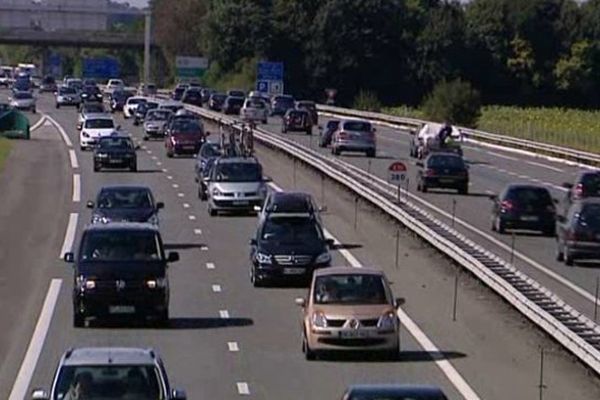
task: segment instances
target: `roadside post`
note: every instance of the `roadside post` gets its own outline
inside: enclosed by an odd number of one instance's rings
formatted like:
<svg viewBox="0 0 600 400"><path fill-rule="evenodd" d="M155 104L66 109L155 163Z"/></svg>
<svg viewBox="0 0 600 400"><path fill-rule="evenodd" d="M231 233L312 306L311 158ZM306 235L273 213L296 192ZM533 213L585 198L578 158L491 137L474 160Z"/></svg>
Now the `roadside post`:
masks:
<svg viewBox="0 0 600 400"><path fill-rule="evenodd" d="M403 162L397 161L390 164L388 168L388 183L397 186L397 192L398 200L399 204L401 201L401 185L405 183L407 179L407 170L406 166Z"/></svg>

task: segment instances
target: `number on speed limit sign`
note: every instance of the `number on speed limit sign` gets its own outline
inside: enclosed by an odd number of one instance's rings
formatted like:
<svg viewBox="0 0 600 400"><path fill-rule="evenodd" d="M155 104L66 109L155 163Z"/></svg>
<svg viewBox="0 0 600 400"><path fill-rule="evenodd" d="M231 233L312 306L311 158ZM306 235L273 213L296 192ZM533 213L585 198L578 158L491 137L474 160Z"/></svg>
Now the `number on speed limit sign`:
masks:
<svg viewBox="0 0 600 400"><path fill-rule="evenodd" d="M389 166L388 171L388 181L390 184L401 185L406 180L407 174L407 169L405 164L401 162L394 162Z"/></svg>

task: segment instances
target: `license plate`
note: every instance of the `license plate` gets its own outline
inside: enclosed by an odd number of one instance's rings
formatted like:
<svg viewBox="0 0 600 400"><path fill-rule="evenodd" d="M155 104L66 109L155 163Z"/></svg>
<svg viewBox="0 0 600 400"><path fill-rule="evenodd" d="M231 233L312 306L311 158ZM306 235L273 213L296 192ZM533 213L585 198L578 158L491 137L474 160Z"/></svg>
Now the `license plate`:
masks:
<svg viewBox="0 0 600 400"><path fill-rule="evenodd" d="M112 314L131 314L135 313L135 308L136 307L132 306L116 305L118 306L110 306L109 309L109 313Z"/></svg>
<svg viewBox="0 0 600 400"><path fill-rule="evenodd" d="M182 149L189 150L193 150L195 149L195 145L186 145L182 147L184 148Z"/></svg>
<svg viewBox="0 0 600 400"><path fill-rule="evenodd" d="M114 164L118 164L122 163L122 160L118 159L111 159L110 158L109 163Z"/></svg>
<svg viewBox="0 0 600 400"><path fill-rule="evenodd" d="M523 216L520 218L522 221L529 222L533 222L538 221L539 218L536 216Z"/></svg>
<svg viewBox="0 0 600 400"><path fill-rule="evenodd" d="M341 338L346 338L350 339L355 338L365 338L369 337L369 332L365 331L357 330L353 330L355 331L340 331L339 335L340 335Z"/></svg>
<svg viewBox="0 0 600 400"><path fill-rule="evenodd" d="M441 178L439 181L442 183L453 183L454 181L454 179L450 178Z"/></svg>
<svg viewBox="0 0 600 400"><path fill-rule="evenodd" d="M303 268L284 268L283 271L284 274L289 275L300 275L305 273L305 269Z"/></svg>
<svg viewBox="0 0 600 400"><path fill-rule="evenodd" d="M248 201L236 200L238 201L233 201L233 205L240 206L242 206L249 205L249 201Z"/></svg>

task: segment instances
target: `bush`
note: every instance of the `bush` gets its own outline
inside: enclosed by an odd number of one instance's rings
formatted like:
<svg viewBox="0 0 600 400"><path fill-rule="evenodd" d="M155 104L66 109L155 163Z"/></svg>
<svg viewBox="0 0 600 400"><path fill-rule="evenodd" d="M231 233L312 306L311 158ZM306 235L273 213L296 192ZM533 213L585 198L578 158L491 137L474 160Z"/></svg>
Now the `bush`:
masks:
<svg viewBox="0 0 600 400"><path fill-rule="evenodd" d="M217 63L212 63L210 67L203 78L203 83L211 87L220 91L226 91L230 89L239 89L247 91L252 90L255 86L257 58L251 58L249 59L241 59L230 71L223 71L223 68Z"/></svg>
<svg viewBox="0 0 600 400"><path fill-rule="evenodd" d="M359 110L375 112L380 112L382 105L375 92L361 90L355 98L354 97L353 108Z"/></svg>
<svg viewBox="0 0 600 400"><path fill-rule="evenodd" d="M481 114L481 102L479 93L467 82L458 79L449 82L443 81L437 84L422 104L422 110L426 118L438 122L445 122L470 127L475 127Z"/></svg>

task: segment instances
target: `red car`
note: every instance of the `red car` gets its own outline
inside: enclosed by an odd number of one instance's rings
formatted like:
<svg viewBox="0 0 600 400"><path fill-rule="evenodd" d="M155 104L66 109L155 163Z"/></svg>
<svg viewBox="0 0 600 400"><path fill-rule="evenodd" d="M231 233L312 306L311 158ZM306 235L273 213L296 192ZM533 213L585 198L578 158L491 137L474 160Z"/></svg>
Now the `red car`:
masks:
<svg viewBox="0 0 600 400"><path fill-rule="evenodd" d="M169 124L165 137L165 145L167 158L182 154L186 154L190 155L197 154L201 146L206 140L206 135L202 123L196 119L188 118L190 119L178 119Z"/></svg>

